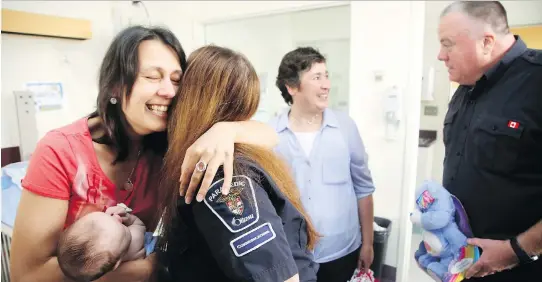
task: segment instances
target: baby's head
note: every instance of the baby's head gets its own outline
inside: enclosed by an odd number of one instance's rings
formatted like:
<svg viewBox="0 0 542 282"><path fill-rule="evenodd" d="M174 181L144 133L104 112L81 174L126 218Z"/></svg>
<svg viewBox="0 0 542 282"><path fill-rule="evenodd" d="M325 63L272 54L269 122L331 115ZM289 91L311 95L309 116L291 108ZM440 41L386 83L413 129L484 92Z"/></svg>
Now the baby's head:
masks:
<svg viewBox="0 0 542 282"><path fill-rule="evenodd" d="M121 223L118 218L101 212L93 212L79 219L63 232L60 238L58 248L58 259L59 265L65 275L70 278L76 281L92 281L98 279L106 273L114 269L120 264L122 256L128 249L131 240L131 236L128 228Z"/></svg>

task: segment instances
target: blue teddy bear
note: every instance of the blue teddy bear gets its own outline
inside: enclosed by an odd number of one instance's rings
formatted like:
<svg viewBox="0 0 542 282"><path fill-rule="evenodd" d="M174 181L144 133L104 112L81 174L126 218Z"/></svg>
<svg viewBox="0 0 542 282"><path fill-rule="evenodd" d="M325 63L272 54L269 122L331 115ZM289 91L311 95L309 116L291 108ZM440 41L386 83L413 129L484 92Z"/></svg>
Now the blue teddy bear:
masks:
<svg viewBox="0 0 542 282"><path fill-rule="evenodd" d="M416 209L410 216L412 223L423 228L422 236L423 240L415 254L415 258L419 265L431 276L438 281L447 281L450 275L449 268L452 261L457 260L462 247L467 245L467 236L461 231L456 222L456 199L443 187L437 183L430 181L425 181L416 191Z"/></svg>

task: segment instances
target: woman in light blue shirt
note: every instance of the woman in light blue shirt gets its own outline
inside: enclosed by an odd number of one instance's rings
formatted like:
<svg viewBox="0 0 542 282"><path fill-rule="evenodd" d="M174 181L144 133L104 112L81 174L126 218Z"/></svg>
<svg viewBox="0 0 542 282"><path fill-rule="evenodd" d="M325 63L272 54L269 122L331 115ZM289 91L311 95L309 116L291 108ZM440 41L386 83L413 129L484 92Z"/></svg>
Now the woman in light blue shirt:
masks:
<svg viewBox="0 0 542 282"><path fill-rule="evenodd" d="M313 48L305 47L292 51L285 55L281 62L276 83L285 101L291 107L269 122L278 132L280 141L275 151L286 159L292 169L301 194L302 202L321 237L314 251L314 260L321 264L318 273L318 282L349 280L357 266L363 271L369 269L373 259L373 203L372 194L375 190L367 163L367 155L355 123L348 115L328 109L328 98L330 87L325 57Z"/></svg>

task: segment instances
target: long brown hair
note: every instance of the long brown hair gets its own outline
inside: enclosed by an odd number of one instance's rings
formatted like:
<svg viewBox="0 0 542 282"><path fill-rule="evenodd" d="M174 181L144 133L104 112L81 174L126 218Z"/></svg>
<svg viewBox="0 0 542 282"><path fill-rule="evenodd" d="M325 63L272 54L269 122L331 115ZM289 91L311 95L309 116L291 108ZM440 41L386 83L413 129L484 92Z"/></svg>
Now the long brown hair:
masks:
<svg viewBox="0 0 542 282"><path fill-rule="evenodd" d="M187 150L197 139L218 122L227 121L242 121L249 120L255 113L259 104L260 90L259 80L255 70L246 57L229 49L215 46L206 46L198 49L192 53L188 59L188 66L183 76L181 86L171 113L168 125L168 135L169 149L165 156L162 182L161 187L162 195L160 200L161 206L158 212L162 214L163 238L169 238L174 220L177 220L177 202L179 198L179 177L183 160ZM317 234L310 219L302 206L299 193L290 171L282 159L278 158L271 150L258 146L242 144L236 144L234 152L236 159L247 159L257 164L268 174L279 189L302 215L306 219L307 225L308 242L307 247L313 249L317 238ZM234 161L234 174L247 171L241 162Z"/></svg>

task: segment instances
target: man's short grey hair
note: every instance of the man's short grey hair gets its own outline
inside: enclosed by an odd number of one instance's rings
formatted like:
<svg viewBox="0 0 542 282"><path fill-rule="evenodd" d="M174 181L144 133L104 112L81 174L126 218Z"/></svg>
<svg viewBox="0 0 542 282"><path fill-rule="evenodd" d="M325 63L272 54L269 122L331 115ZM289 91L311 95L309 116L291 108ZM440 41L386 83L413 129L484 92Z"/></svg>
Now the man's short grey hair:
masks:
<svg viewBox="0 0 542 282"><path fill-rule="evenodd" d="M474 19L479 20L490 25L496 33L504 35L510 33L509 28L506 11L503 5L498 1L456 1L445 8L441 14L441 18L452 12L460 12Z"/></svg>

